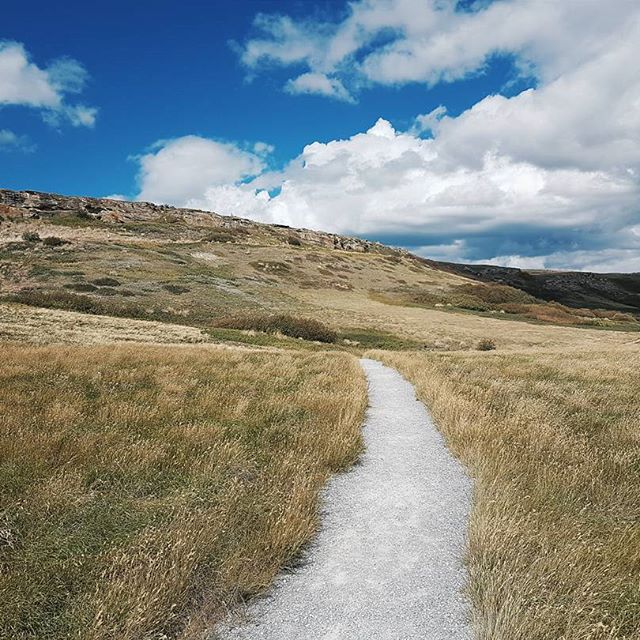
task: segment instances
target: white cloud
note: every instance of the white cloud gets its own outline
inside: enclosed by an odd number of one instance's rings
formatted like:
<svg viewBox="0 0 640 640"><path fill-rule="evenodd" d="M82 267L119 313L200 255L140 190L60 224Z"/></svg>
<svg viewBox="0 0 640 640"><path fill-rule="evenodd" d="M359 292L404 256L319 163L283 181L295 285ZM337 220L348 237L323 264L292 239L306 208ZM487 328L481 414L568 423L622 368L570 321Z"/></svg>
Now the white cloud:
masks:
<svg viewBox="0 0 640 640"><path fill-rule="evenodd" d="M428 113L419 115L414 120L414 122L410 129L410 133L417 135L426 134L424 133L432 134L441 120L446 115L447 111L446 106L440 105Z"/></svg>
<svg viewBox="0 0 640 640"><path fill-rule="evenodd" d="M140 169L139 178L141 189L138 199L180 205L184 205L192 199L204 194L209 188L238 182L250 176L255 176L265 168L263 154L269 147L259 145L260 154L244 150L235 144L220 142L192 135L156 143L152 151L139 157Z"/></svg>
<svg viewBox="0 0 640 640"><path fill-rule="evenodd" d="M248 42L243 53L244 64L255 69L266 62L307 64L307 81L327 96L359 73L360 82L395 84L412 81L431 83L453 80L482 67L492 53L511 53L519 66L537 77L537 85L515 96L489 95L458 116L447 115L445 105L418 117L407 132L398 132L383 118L372 127L347 139L311 143L281 171L261 173L261 158L244 158L250 168L225 177L211 176L204 169L212 163L190 155L191 160L168 158L159 183L166 189L175 181L177 190L159 200L252 217L260 220L375 237L451 260L475 260L535 266L628 270L640 268L640 68L636 62L640 31L640 4L626 0L612 4L586 0L549 3L532 0L503 0L466 13L455 11L453 2L421 0L360 0L349 5L349 14L338 24L297 23L286 17L260 17L258 25L266 37ZM189 180L181 180L182 164L188 165Z"/></svg>
<svg viewBox="0 0 640 640"><path fill-rule="evenodd" d="M285 86L285 91L292 94L317 94L338 99L342 101L353 103L354 99L348 92L340 80L336 78L330 78L324 74L315 72L317 73L305 73L294 79L289 80Z"/></svg>
<svg viewBox="0 0 640 640"><path fill-rule="evenodd" d="M66 110L67 116L73 126L79 126L92 127L95 125L98 109L93 107L88 107L84 105L77 105Z"/></svg>
<svg viewBox="0 0 640 640"><path fill-rule="evenodd" d="M40 110L46 121L57 126L64 120L68 120L73 126L94 126L97 113L96 107L69 104L66 99L68 94L76 94L82 91L89 75L80 63L70 58L62 58L55 60L46 68L42 68L31 61L28 53L22 44L9 41L0 41L0 105L23 105Z"/></svg>
<svg viewBox="0 0 640 640"><path fill-rule="evenodd" d="M638 5L635 0L618 0L614 5L596 0L569 0L553 3L536 0L499 0L492 3L478 2L473 11L457 11L455 0L357 0L350 3L343 19L336 22L295 21L286 16L259 14L254 23L259 37L248 40L241 51L241 60L249 69L258 70L265 65L305 65L309 72L344 80L355 77L358 85L377 83L389 85L419 82L431 85L444 81L452 81L481 70L493 54L514 54L521 72L535 74L541 81L548 82L603 52L616 40L623 25L637 19Z"/></svg>
<svg viewBox="0 0 640 640"><path fill-rule="evenodd" d="M525 257L516 255L506 256L500 256L484 261L488 264L525 269L542 269L571 270L606 273L625 272L640 272L640 257L637 247L635 250L613 249L608 249L596 251L584 251L580 250L554 253L548 255L532 257Z"/></svg>
<svg viewBox="0 0 640 640"><path fill-rule="evenodd" d="M453 166L441 149L448 139L424 139L408 133L396 132L389 122L381 119L372 128L345 140L309 144L282 172L262 174L240 184L240 179L260 172L260 160L233 146L195 138L206 152L193 153L193 138L181 139L161 148L160 152L143 157L143 191L139 197L290 225L379 237L391 243L416 246L424 253L430 245L432 256L453 260L481 260L514 255L524 264L542 264L536 256L548 255L550 250L576 268L589 262L589 245L597 253L607 241L621 247L620 260L640 251L640 234L630 232L638 227L639 182L630 174L562 167L546 168L487 151L477 167ZM220 153L242 158L240 167L222 175L211 170ZM186 146L176 154L173 145ZM505 255L504 250L523 252ZM272 197L267 191L278 188ZM222 166L230 168L226 158Z"/></svg>

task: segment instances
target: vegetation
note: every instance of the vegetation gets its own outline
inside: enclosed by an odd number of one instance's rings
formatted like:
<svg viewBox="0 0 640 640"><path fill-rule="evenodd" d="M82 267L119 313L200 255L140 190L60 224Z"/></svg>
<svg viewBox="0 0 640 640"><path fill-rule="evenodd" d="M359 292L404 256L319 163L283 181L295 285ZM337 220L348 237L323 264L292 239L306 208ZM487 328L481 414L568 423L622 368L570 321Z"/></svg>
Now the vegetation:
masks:
<svg viewBox="0 0 640 640"><path fill-rule="evenodd" d="M635 348L615 351L535 352L524 354L395 354L379 351L372 355L395 367L417 386L420 398L427 403L454 453L467 465L475 481L475 496L469 536L468 564L474 623L479 640L592 640L640 638L640 530L638 506L640 502L640 432L637 425L640 412L640 356Z"/></svg>
<svg viewBox="0 0 640 640"><path fill-rule="evenodd" d="M22 240L28 243L36 243L41 241L40 235L36 232L31 231L27 231L22 234Z"/></svg>
<svg viewBox="0 0 640 640"><path fill-rule="evenodd" d="M280 333L286 336L307 340L328 343L334 343L337 339L337 333L322 323L316 320L283 314L276 314L272 315L256 313L224 318L217 322L217 327L226 328L257 331L267 333Z"/></svg>
<svg viewBox="0 0 640 640"><path fill-rule="evenodd" d="M107 302L85 295L80 295L62 290L58 291L24 290L6 297L8 301L39 307L77 311L84 313L144 319L165 320L172 319L160 311L148 310L142 306L134 303ZM97 287L89 283L72 283L66 286L77 291L88 292L97 291Z"/></svg>
<svg viewBox="0 0 640 640"><path fill-rule="evenodd" d="M316 494L327 474L355 459L364 395L362 376L351 355L375 348L374 356L398 368L415 383L453 449L475 477L476 493L468 556L473 615L482 640L605 640L639 638L638 447L638 318L625 312L570 308L498 282L482 284L392 249L306 233L302 243L293 229L224 221L138 204L122 214L105 210L77 215L71 205L46 212L37 219L8 214L0 229L0 341L3 361L0 390L0 637L156 640L197 633L200 620L265 587L279 566L288 563L313 530ZM583 300L571 287L591 279L564 274L565 300ZM586 300L595 307L607 296L609 277ZM52 226L56 226L65 250L45 249ZM75 345L42 348L7 346L8 342ZM174 344L168 347L125 346L122 342ZM42 235L42 240L15 240L26 234ZM227 346L178 344L223 341Z"/></svg>
<svg viewBox="0 0 640 640"><path fill-rule="evenodd" d="M354 358L346 354L261 353L206 347L36 347L2 346L0 443L0 636L17 640L31 638L71 638L134 640L196 634L205 618L208 622L236 600L265 588L282 565L294 558L315 529L317 494L329 474L352 464L361 449L360 426L366 401L364 379Z"/></svg>
<svg viewBox="0 0 640 640"><path fill-rule="evenodd" d="M495 340L491 339L481 339L477 345L477 350L482 351L490 351L496 349L496 344Z"/></svg>
<svg viewBox="0 0 640 640"><path fill-rule="evenodd" d="M93 280L92 283L97 286L102 287L106 286L109 287L117 287L121 285L121 282L114 278L110 277L100 277Z"/></svg>
<svg viewBox="0 0 640 640"><path fill-rule="evenodd" d="M396 291L384 293L376 292L372 294L374 298L392 304L405 304L429 307L444 307L478 312L507 314L522 319L567 326L592 326L613 328L617 325L622 325L626 329L640 329L640 322L633 314L613 310L578 308L569 307L556 302L547 302L537 299L525 292L510 286L492 283L486 284L468 283L455 286L446 291L422 291L403 287Z"/></svg>
<svg viewBox="0 0 640 640"><path fill-rule="evenodd" d="M70 243L63 239L56 236L48 236L42 239L43 245L49 247L56 247L64 245Z"/></svg>
<svg viewBox="0 0 640 640"><path fill-rule="evenodd" d="M72 311L49 309L16 304L0 304L0 345L5 342L36 344L82 344L142 343L171 344L208 342L208 336L200 329L179 324L86 314Z"/></svg>

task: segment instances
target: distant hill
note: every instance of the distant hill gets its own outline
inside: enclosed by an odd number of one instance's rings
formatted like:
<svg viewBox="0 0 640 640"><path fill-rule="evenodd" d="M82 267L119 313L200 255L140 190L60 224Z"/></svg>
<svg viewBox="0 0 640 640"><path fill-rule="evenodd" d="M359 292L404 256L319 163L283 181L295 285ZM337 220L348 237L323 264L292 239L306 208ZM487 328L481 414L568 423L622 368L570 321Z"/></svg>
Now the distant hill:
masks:
<svg viewBox="0 0 640 640"><path fill-rule="evenodd" d="M640 273L599 273L545 270L528 270L490 265L474 264L463 264L426 260L430 266L458 275L488 283L504 284L521 290L541 300L554 301L573 308L606 309L626 312L640 315Z"/></svg>

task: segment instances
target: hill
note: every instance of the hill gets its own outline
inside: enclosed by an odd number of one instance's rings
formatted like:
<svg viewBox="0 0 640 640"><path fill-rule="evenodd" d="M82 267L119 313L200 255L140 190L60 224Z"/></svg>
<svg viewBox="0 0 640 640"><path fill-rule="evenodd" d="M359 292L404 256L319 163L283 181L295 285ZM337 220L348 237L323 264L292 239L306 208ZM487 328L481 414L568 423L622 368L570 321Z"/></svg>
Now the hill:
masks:
<svg viewBox="0 0 640 640"><path fill-rule="evenodd" d="M566 344L593 340L588 334L549 332L537 327L542 324L636 330L640 325L633 315L615 311L576 309L538 299L516 284L478 282L476 272L464 272L467 267L430 262L398 249L360 239L257 222L206 212L145 203L0 190L0 282L3 301L38 308L184 325L200 329L203 339L257 341L246 333L252 329L246 315L256 316L258 331L265 315L286 314L299 318L320 320L339 333L340 344L357 344L363 347L424 348L442 350L472 348L480 339L498 339L501 347ZM16 329L6 319L0 329L8 335ZM32 341L47 341L34 327ZM4 307L0 320L17 312ZM235 329L232 318L245 316ZM62 327L59 314L55 327Z"/></svg>
<svg viewBox="0 0 640 640"><path fill-rule="evenodd" d="M545 301L555 301L574 308L607 309L640 314L640 273L601 273L543 270L528 270L490 265L474 264L460 264L432 261L427 261L430 266L484 282L504 284L517 288Z"/></svg>

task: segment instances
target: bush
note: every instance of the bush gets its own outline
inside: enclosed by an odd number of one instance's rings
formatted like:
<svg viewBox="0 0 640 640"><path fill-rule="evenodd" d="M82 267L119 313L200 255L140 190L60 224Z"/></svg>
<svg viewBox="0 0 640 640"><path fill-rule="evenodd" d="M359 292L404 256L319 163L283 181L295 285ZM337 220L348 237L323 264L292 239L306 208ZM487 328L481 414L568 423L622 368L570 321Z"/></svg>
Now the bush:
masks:
<svg viewBox="0 0 640 640"><path fill-rule="evenodd" d="M477 345L477 350L482 351L490 351L496 349L496 344L494 340L490 339L481 339Z"/></svg>
<svg viewBox="0 0 640 640"><path fill-rule="evenodd" d="M61 246L65 244L69 244L69 241L63 239L55 236L48 236L50 237L45 237L42 241L45 246L54 247Z"/></svg>
<svg viewBox="0 0 640 640"><path fill-rule="evenodd" d="M117 287L121 285L121 284L117 279L109 277L100 277L92 281L93 284L100 287L106 286L107 287Z"/></svg>
<svg viewBox="0 0 640 640"><path fill-rule="evenodd" d="M22 239L26 242L31 243L35 243L40 241L41 239L38 233L36 232L27 231L22 234Z"/></svg>
<svg viewBox="0 0 640 640"><path fill-rule="evenodd" d="M226 243L233 242L235 236L225 231L219 232L212 232L206 235L203 239L208 242Z"/></svg>
<svg viewBox="0 0 640 640"><path fill-rule="evenodd" d="M116 289L111 287L101 287L96 290L96 294L98 295L105 296L114 296L118 294L120 292Z"/></svg>
<svg viewBox="0 0 640 640"><path fill-rule="evenodd" d="M519 289L506 285L492 283L490 284L465 284L457 286L455 290L460 293L472 296L490 305L503 304L529 304L537 302L536 298Z"/></svg>
<svg viewBox="0 0 640 640"><path fill-rule="evenodd" d="M224 318L217 323L217 327L257 331L267 333L281 333L287 336L312 341L317 341L327 343L334 343L337 339L337 334L321 322L311 319L296 317L284 314L277 315L257 314L246 315Z"/></svg>
<svg viewBox="0 0 640 640"><path fill-rule="evenodd" d="M166 284L162 287L170 293L178 295L189 292L191 290L187 287L173 284Z"/></svg>

